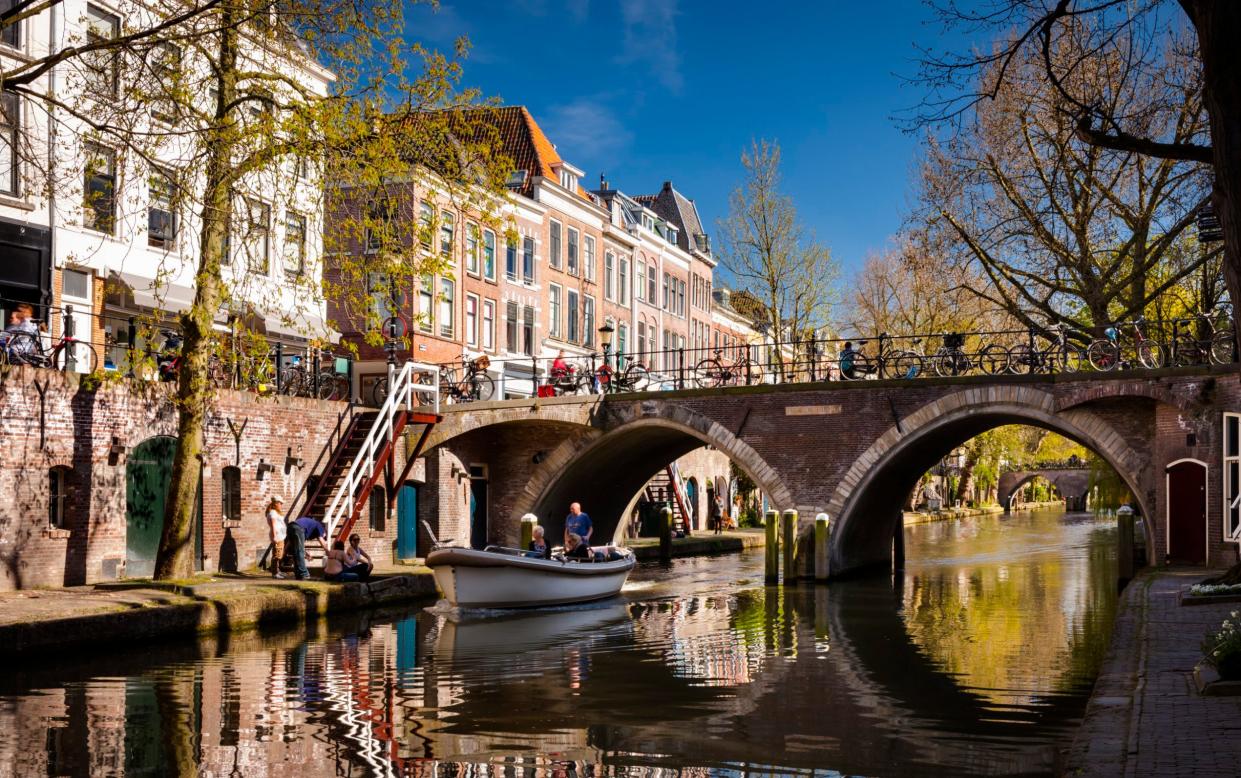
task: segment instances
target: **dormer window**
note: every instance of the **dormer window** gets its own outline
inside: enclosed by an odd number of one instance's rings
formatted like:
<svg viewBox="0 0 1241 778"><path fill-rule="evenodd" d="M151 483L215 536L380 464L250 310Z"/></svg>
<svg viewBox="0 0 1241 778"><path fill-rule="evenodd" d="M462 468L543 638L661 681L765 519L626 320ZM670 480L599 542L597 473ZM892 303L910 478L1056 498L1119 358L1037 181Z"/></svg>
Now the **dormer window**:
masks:
<svg viewBox="0 0 1241 778"><path fill-rule="evenodd" d="M669 226L667 229L667 238L668 242L675 244L678 239L678 231L673 227Z"/></svg>
<svg viewBox="0 0 1241 778"><path fill-rule="evenodd" d="M567 170L562 169L560 173L560 182L563 187L571 191L576 191L577 185L577 177Z"/></svg>

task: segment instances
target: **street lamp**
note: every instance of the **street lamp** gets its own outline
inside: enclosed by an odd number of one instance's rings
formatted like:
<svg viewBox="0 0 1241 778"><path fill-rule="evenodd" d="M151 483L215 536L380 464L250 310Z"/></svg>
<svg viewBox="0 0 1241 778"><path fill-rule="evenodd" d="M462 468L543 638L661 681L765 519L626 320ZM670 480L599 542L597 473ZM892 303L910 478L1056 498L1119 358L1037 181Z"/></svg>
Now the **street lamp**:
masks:
<svg viewBox="0 0 1241 778"><path fill-rule="evenodd" d="M608 379L605 391L609 390L611 386L610 375L612 369L610 363L610 354L612 345L612 341L615 330L610 319L607 319L603 325L598 330L603 351L603 372L608 375Z"/></svg>

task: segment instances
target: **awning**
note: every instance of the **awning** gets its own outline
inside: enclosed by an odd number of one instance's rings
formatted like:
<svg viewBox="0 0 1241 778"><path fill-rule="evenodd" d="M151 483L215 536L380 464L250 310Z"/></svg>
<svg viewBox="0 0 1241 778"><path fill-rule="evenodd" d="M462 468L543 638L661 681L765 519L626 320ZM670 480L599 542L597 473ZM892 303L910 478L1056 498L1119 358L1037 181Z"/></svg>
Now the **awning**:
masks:
<svg viewBox="0 0 1241 778"><path fill-rule="evenodd" d="M303 313L299 313L280 316L269 315L263 318L267 335L272 336L294 338L305 340L319 338L327 340L332 343L337 343L341 335L331 327L326 320L319 316L309 312Z"/></svg>
<svg viewBox="0 0 1241 778"><path fill-rule="evenodd" d="M176 313L187 310L193 304L195 293L193 288L171 283L159 284L156 280L130 273L112 271L105 282L105 305L131 309L141 308L172 313Z"/></svg>

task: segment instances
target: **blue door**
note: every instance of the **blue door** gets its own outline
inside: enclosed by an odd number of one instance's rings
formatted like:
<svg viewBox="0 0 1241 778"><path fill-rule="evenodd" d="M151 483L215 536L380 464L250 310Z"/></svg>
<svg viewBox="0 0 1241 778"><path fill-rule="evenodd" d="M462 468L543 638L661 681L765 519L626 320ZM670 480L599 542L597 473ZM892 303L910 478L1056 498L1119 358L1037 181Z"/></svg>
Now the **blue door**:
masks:
<svg viewBox="0 0 1241 778"><path fill-rule="evenodd" d="M407 482L398 491L397 508L398 532L397 543L397 559L414 559L417 555L417 486Z"/></svg>

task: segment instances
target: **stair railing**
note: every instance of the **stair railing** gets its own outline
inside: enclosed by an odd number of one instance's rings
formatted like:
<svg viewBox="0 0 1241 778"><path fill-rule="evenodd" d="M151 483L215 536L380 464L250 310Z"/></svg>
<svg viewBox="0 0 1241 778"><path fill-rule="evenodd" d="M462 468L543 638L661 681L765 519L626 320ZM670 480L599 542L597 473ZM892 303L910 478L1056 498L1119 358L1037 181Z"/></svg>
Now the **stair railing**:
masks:
<svg viewBox="0 0 1241 778"><path fill-rule="evenodd" d="M681 516L687 535L692 528L692 519L691 515L687 509L684 492L683 483L675 460L667 466L667 471L669 478L671 491L680 510Z"/></svg>
<svg viewBox="0 0 1241 778"><path fill-rule="evenodd" d="M414 394L430 394L433 399L431 404L438 415L439 408L438 367L407 361L398 372L394 365L389 365L388 394L367 436L323 517L328 539L334 538L337 525L352 516L359 502L366 499L370 494L357 494L358 486L372 483L376 467L385 464L382 460L394 453L397 421L399 415L410 412L414 407ZM415 379L429 373L432 377L430 384L415 383Z"/></svg>

